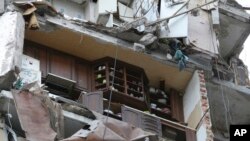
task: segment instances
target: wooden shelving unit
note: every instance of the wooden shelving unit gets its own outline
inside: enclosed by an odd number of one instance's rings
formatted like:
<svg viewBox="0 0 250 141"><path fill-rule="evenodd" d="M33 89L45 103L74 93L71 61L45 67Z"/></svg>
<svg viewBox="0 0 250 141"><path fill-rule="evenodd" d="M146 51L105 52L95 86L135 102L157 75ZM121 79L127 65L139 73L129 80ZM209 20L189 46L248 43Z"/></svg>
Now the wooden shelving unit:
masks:
<svg viewBox="0 0 250 141"><path fill-rule="evenodd" d="M163 118L167 119L171 119L172 121L172 111L170 103L169 94L164 91L157 89L155 89L155 92L153 92L149 91L149 97L150 105L155 103L156 107L152 107L151 105L150 109L151 113Z"/></svg>
<svg viewBox="0 0 250 141"><path fill-rule="evenodd" d="M94 63L93 68L93 75L94 85L93 90L103 90L104 92L104 97L109 99L109 95L111 91L113 92L112 99L112 101L118 102L138 109L141 110L148 110L146 103L145 85L147 85L148 81L143 69L133 66L124 62L118 61L117 62L115 69L114 66L114 60L110 58L106 58L98 60Z"/></svg>

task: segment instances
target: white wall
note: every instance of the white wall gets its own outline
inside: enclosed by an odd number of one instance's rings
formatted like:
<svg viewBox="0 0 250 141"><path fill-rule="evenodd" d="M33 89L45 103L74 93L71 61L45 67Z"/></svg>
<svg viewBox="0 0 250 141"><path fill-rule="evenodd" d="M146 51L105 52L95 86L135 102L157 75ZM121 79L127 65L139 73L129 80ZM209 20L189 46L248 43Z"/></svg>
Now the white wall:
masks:
<svg viewBox="0 0 250 141"><path fill-rule="evenodd" d="M162 26L161 28L160 37L162 38L166 38L166 37L170 38L181 37L187 37L188 35L188 15L186 14L184 14L177 17L171 19L168 23L168 28L171 30L167 31L165 27L167 26ZM160 14L160 18L166 18L171 16L179 9L184 5L184 3L172 6L171 7L172 3L173 2L169 1L162 0L161 3ZM184 6L180 11L179 13L186 11L187 11L187 6Z"/></svg>
<svg viewBox="0 0 250 141"><path fill-rule="evenodd" d="M195 107L200 100L200 85L199 76L197 71L195 71L186 89L183 99L184 118L184 121L187 122L192 112L194 111Z"/></svg>
<svg viewBox="0 0 250 141"><path fill-rule="evenodd" d="M53 0L52 2L54 7L55 7L57 11L62 13L72 18L74 18L85 19L84 10L84 6L74 2L66 0Z"/></svg>
<svg viewBox="0 0 250 141"><path fill-rule="evenodd" d="M197 139L197 141L206 141L207 136L206 129L203 124L201 127L200 125L200 127L197 131L196 135Z"/></svg>

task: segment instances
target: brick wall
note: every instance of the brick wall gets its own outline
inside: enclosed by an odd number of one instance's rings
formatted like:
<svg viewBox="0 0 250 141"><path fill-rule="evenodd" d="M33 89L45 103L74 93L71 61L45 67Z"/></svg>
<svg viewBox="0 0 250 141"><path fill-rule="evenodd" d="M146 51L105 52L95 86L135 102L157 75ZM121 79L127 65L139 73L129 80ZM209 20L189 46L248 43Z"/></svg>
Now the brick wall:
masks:
<svg viewBox="0 0 250 141"><path fill-rule="evenodd" d="M201 103L203 115L204 113L205 115L202 120L200 124L207 128L206 129L207 136L206 141L213 141L213 137L214 137L212 130L212 125L211 121L210 112L208 109L209 107L209 103L207 95L206 82L204 72L203 70L199 70L198 72L200 81L200 89Z"/></svg>

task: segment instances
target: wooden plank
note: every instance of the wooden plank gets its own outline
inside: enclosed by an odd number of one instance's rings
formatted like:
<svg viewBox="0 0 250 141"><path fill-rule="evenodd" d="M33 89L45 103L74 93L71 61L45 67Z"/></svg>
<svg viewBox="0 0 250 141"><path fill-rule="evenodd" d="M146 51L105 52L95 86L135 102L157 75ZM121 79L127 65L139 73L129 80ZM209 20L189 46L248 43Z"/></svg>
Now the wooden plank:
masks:
<svg viewBox="0 0 250 141"><path fill-rule="evenodd" d="M185 132L186 134L186 141L197 141L196 135L196 131L192 130L187 128Z"/></svg>
<svg viewBox="0 0 250 141"><path fill-rule="evenodd" d="M177 120L178 121L184 121L183 110L182 96L180 96L178 92L172 89L171 92L170 97L170 101L172 116L172 118Z"/></svg>
<svg viewBox="0 0 250 141"><path fill-rule="evenodd" d="M75 76L77 84L77 86L82 87L80 88L88 89L90 82L88 82L88 78L89 74L87 65L79 62L76 62L75 67L76 67L75 70Z"/></svg>

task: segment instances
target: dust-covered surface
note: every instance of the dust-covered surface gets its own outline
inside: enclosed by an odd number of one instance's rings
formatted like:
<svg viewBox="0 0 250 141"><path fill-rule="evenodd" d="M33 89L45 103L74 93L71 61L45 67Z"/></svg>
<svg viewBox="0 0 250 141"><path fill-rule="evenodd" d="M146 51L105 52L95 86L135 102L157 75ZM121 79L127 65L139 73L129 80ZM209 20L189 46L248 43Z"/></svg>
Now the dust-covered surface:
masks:
<svg viewBox="0 0 250 141"><path fill-rule="evenodd" d="M89 110L85 108L80 107L65 103L66 104L62 104L63 110L64 110L80 115L86 117L90 119L96 119L95 115Z"/></svg>
<svg viewBox="0 0 250 141"><path fill-rule="evenodd" d="M0 89L10 89L10 88L15 80L15 76L14 72L15 66L20 67L21 65L21 61L20 57L22 53L23 48L24 36L24 22L23 18L21 14L17 12L7 12L0 16L0 45L1 54L0 52Z"/></svg>

